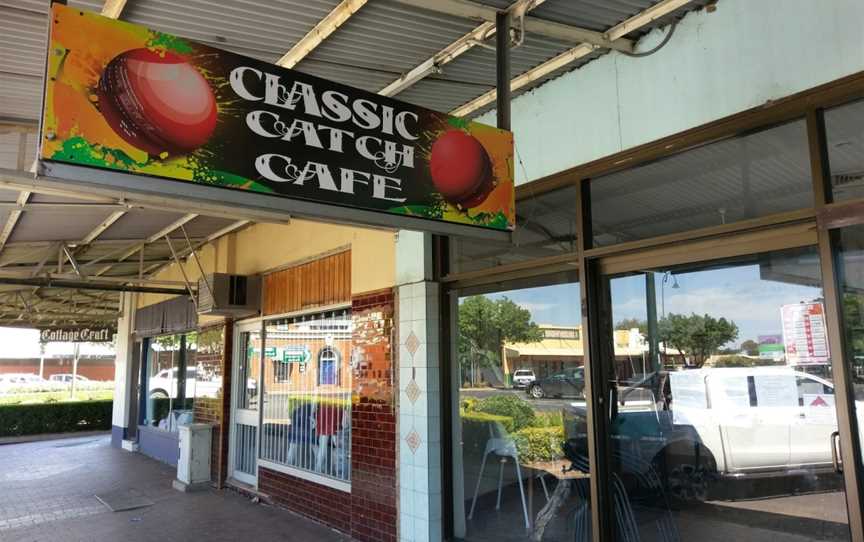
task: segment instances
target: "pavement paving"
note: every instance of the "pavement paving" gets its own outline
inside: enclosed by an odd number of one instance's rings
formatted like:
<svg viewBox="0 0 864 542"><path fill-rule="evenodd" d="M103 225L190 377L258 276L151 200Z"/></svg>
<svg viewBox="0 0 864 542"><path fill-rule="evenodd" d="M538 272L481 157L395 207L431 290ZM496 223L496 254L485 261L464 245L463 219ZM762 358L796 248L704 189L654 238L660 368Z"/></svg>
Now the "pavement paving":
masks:
<svg viewBox="0 0 864 542"><path fill-rule="evenodd" d="M107 436L85 437L0 446L0 542L106 542L235 541L247 539L258 542L283 540L300 541L342 542L350 539L321 525L283 510L256 503L232 491L209 490L193 493L182 493L173 489L171 484L176 474L175 469L139 454L113 449ZM154 506L121 512L112 512L95 498L95 494L132 489L153 501Z"/></svg>

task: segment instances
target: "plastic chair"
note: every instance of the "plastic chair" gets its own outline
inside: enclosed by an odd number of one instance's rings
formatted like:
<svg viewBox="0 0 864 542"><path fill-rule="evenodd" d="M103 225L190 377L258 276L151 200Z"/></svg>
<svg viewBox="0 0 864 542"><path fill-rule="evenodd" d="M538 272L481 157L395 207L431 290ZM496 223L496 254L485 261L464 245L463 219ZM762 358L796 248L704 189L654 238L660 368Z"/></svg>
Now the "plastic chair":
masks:
<svg viewBox="0 0 864 542"><path fill-rule="evenodd" d="M517 448L515 442L510 438L506 436L506 432L497 421L489 424L490 439L487 441L471 507L467 518L472 520L487 459L492 454L500 458L500 461L496 510L500 510L503 477L504 461L508 458L512 459L515 465L526 529L530 529L530 524Z"/></svg>

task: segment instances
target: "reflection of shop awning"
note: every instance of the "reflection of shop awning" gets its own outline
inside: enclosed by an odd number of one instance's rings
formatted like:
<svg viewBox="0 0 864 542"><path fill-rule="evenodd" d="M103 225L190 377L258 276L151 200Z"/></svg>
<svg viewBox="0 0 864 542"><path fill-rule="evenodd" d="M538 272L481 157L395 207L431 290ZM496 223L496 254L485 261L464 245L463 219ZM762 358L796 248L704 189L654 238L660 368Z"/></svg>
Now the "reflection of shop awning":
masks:
<svg viewBox="0 0 864 542"><path fill-rule="evenodd" d="M505 348L508 357L526 357L547 358L583 356L583 349L581 341L571 340L545 340L538 343L534 343L507 345Z"/></svg>

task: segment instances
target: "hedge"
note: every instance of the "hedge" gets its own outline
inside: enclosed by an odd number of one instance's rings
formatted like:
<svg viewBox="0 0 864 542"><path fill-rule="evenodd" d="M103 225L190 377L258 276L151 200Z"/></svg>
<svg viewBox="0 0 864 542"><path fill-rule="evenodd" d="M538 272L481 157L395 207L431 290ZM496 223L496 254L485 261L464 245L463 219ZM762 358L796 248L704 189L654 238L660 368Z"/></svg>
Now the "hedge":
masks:
<svg viewBox="0 0 864 542"><path fill-rule="evenodd" d="M111 428L113 401L108 400L18 405L0 405L0 437L101 430L107 430Z"/></svg>
<svg viewBox="0 0 864 542"><path fill-rule="evenodd" d="M513 395L495 395L480 400L473 407L474 411L512 418L514 425L512 430L518 430L527 427L535 425L536 419L536 414L533 408L525 401Z"/></svg>
<svg viewBox="0 0 864 542"><path fill-rule="evenodd" d="M557 460L563 457L564 429L560 427L530 427L517 431L513 436L521 461L528 462L545 462Z"/></svg>

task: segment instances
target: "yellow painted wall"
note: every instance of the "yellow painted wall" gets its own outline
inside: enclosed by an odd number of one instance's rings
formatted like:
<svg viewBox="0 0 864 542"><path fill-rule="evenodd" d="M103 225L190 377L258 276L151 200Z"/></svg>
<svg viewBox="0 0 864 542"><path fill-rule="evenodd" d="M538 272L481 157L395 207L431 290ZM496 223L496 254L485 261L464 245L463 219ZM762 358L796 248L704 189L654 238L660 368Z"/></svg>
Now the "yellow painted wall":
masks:
<svg viewBox="0 0 864 542"><path fill-rule="evenodd" d="M326 252L349 246L352 252L351 271L351 293L362 293L395 286L395 232L357 228L293 219L290 225L257 224L223 237L199 250L198 257L206 273L217 272L245 275L260 273L307 259ZM177 264L172 264L153 277L158 280L184 281L181 269ZM196 282L201 275L193 258L188 258L183 266L190 282ZM139 307L154 304L170 297L165 295L145 294L139 297ZM200 317L201 323L222 319L214 317ZM179 243L175 243L175 250L180 248Z"/></svg>

